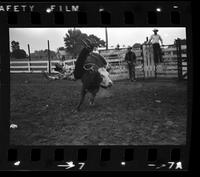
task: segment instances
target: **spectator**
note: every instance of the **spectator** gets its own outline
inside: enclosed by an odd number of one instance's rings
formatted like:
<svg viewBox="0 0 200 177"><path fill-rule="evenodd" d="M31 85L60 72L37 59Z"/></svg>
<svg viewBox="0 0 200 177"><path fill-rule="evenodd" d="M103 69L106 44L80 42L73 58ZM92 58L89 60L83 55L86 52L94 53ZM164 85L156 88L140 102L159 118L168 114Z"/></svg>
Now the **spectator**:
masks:
<svg viewBox="0 0 200 177"><path fill-rule="evenodd" d="M135 53L131 51L132 47L128 46L126 55L125 56L125 60L128 64L129 73L129 77L131 81L136 81L135 76L135 69L136 61L136 57Z"/></svg>

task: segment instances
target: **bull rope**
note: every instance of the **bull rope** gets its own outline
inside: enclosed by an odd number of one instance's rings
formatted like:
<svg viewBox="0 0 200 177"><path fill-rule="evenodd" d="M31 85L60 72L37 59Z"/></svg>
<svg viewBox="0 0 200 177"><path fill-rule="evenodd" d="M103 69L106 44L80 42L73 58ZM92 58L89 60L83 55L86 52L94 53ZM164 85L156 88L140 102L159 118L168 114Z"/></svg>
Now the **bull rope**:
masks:
<svg viewBox="0 0 200 177"><path fill-rule="evenodd" d="M84 64L83 67L86 71L92 70L93 71L94 71L94 67L96 67L98 70L99 68L96 64L92 63L86 63L88 64ZM88 69L87 66L90 66Z"/></svg>
<svg viewBox="0 0 200 177"><path fill-rule="evenodd" d="M86 63L88 64L84 64L83 67L86 71L90 71L89 70L95 71L94 67L96 67L98 70L100 67L93 63ZM111 69L111 65L108 63L106 67L106 69L110 70ZM88 69L87 66L90 66Z"/></svg>

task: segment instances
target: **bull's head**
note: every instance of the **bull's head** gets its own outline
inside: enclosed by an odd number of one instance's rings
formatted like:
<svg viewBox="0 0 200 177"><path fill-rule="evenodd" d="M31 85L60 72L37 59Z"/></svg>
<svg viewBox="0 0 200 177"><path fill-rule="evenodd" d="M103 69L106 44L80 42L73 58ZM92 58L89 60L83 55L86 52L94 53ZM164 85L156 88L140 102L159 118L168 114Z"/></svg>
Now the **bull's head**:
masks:
<svg viewBox="0 0 200 177"><path fill-rule="evenodd" d="M109 65L105 65L107 66L101 67L99 68L96 64L92 63L88 63L84 65L83 68L88 71L97 72L99 73L102 79L101 83L100 84L101 87L106 88L110 87L114 84L113 83L109 76L109 72L108 72L111 68L111 66Z"/></svg>
<svg viewBox="0 0 200 177"><path fill-rule="evenodd" d="M112 80L110 79L108 71L107 72L106 68L102 67L98 69L98 73L99 72L102 79L102 82L100 84L101 87L106 88L111 87L113 84Z"/></svg>

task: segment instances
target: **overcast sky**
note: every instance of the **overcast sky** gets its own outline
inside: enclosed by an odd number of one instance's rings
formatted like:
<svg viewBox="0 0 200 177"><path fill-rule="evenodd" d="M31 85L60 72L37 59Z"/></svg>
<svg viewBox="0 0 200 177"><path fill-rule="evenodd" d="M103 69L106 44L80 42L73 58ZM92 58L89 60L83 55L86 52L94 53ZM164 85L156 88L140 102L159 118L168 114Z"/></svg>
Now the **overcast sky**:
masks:
<svg viewBox="0 0 200 177"><path fill-rule="evenodd" d="M20 42L20 48L25 50L28 54L27 44L29 44L31 49L31 53L37 50L42 50L47 49L47 40L51 41L50 42L50 49L56 51L58 47L64 46L64 38L66 34L70 28L10 28L9 32L10 34L10 42L13 40ZM129 28L107 28L108 34L108 46L115 46L118 44L127 46L130 45L132 46L135 43L143 43L147 37L154 33L151 31L155 28L137 28L133 27ZM163 39L164 45L173 44L176 38L186 39L186 28L167 28L161 27L163 28L156 28L159 30L158 34L160 34ZM105 28L75 28L80 29L82 33L85 33L89 35L93 34L102 39L105 40Z"/></svg>

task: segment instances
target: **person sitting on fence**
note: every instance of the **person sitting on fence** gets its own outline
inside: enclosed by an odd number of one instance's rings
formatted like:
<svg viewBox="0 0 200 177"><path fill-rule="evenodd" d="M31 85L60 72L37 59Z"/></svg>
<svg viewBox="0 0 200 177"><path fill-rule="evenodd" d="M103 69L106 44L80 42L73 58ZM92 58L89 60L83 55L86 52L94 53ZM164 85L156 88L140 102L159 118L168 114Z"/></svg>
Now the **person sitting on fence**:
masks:
<svg viewBox="0 0 200 177"><path fill-rule="evenodd" d="M151 36L148 42L150 44L151 42L153 46L154 56L154 61L155 63L159 63L162 62L162 54L159 41L161 41L162 46L163 45L163 41L160 35L158 33L157 35L158 29L155 29L153 30L154 34L152 35Z"/></svg>
<svg viewBox="0 0 200 177"><path fill-rule="evenodd" d="M133 48L129 46L128 46L127 50L128 50L125 56L125 60L128 64L129 73L129 77L131 81L136 81L135 76L135 70L136 60L136 56L134 52L130 50Z"/></svg>

